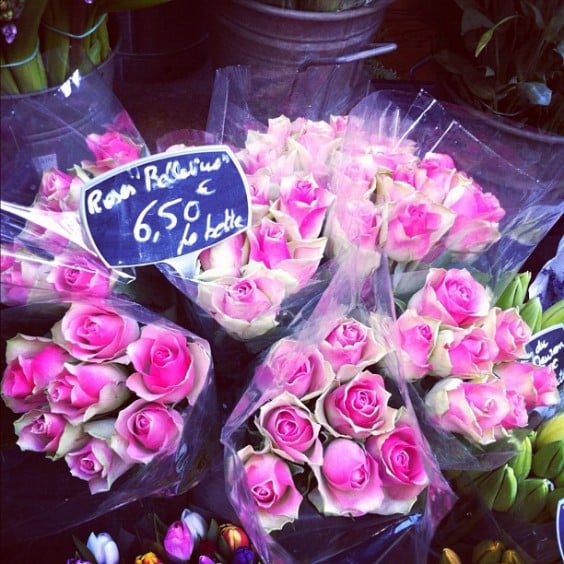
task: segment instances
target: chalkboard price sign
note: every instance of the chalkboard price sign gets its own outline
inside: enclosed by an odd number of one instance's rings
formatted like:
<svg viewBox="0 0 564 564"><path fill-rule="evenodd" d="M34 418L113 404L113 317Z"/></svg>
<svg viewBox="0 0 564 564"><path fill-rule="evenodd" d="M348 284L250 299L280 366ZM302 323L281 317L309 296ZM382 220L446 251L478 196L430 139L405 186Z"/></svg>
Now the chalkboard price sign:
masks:
<svg viewBox="0 0 564 564"><path fill-rule="evenodd" d="M155 263L200 251L249 228L251 218L251 207L246 177L231 150L224 145L190 147L177 152L163 153L138 160L97 177L84 188L81 203L81 216L86 235L102 259L111 267L137 266Z"/></svg>

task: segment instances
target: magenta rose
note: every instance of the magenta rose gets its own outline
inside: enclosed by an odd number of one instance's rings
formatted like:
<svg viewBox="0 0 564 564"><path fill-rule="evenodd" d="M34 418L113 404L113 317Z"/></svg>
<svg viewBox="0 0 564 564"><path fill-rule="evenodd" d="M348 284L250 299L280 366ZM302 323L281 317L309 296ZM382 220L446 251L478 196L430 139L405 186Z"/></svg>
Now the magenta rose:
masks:
<svg viewBox="0 0 564 564"><path fill-rule="evenodd" d="M237 453L243 463L247 486L257 509L259 520L263 528L268 532L280 529L287 523L293 522L298 516L303 497L296 488L290 468L284 460L271 453L263 453L255 452L249 445Z"/></svg>
<svg viewBox="0 0 564 564"><path fill-rule="evenodd" d="M525 346L531 339L532 333L530 328L521 317L515 308L504 310L496 307L492 309L483 326L484 328L496 342L498 349L498 355L493 359L496 363L516 360L525 356Z"/></svg>
<svg viewBox="0 0 564 564"><path fill-rule="evenodd" d="M108 413L120 406L128 398L130 394L125 385L127 374L125 368L117 364L88 364L90 363L72 364L66 363L63 370L53 379L49 383L47 387L47 398L52 412L62 414L73 424L83 423L98 415Z"/></svg>
<svg viewBox="0 0 564 564"><path fill-rule="evenodd" d="M340 378L349 378L363 368L380 360L386 352L383 346L376 341L373 330L369 327L350 317L344 317L337 320L330 325L331 328L322 341L319 348L324 357L328 360L334 370Z"/></svg>
<svg viewBox="0 0 564 564"><path fill-rule="evenodd" d="M14 422L14 428L17 438L17 444L22 451L31 451L44 453L49 457L55 460L65 455L70 451L77 448L85 436L81 426L71 424L63 415L54 413L44 409L34 409L27 412Z"/></svg>
<svg viewBox="0 0 564 564"><path fill-rule="evenodd" d="M55 168L51 168L43 172L40 185L36 197L35 204L42 208L57 212L68 211L75 211L79 209L80 201L80 194L82 182L78 179L62 171Z"/></svg>
<svg viewBox="0 0 564 564"><path fill-rule="evenodd" d="M240 278L228 277L219 279L212 283L202 283L198 285L198 303L205 310L227 331L238 338L249 339L267 332L277 325L276 318L280 310L280 305L286 295L286 284L282 278L265 269L259 269Z"/></svg>
<svg viewBox="0 0 564 564"><path fill-rule="evenodd" d="M492 373L493 362L498 353L498 348L494 340L480 327L470 327L465 329L454 328L439 331L436 344L430 358L432 366L432 374L444 377L451 375L465 379L474 378L481 375L487 376Z"/></svg>
<svg viewBox="0 0 564 564"><path fill-rule="evenodd" d="M110 448L106 441L96 438L90 438L86 444L79 449L69 452L65 457L65 461L70 469L71 475L80 479L87 481L91 494L101 493L110 490L114 482L128 470L130 469L132 465L122 460L117 453Z"/></svg>
<svg viewBox="0 0 564 564"><path fill-rule="evenodd" d="M333 371L316 346L286 338L276 342L271 349L267 358L257 373L260 377L265 389L269 387L274 383L282 389L303 400L308 399L311 395L319 393L328 386L334 377Z"/></svg>
<svg viewBox="0 0 564 564"><path fill-rule="evenodd" d="M95 163L85 162L82 163L83 167L94 174L100 174L121 165L129 163L140 158L141 152L141 147L135 143L128 137L114 131L110 131L100 135L96 134L89 134L86 138L86 143L88 147L93 154L95 159Z"/></svg>
<svg viewBox="0 0 564 564"><path fill-rule="evenodd" d="M408 309L397 318L394 329L394 338L397 344L396 350L399 351L404 376L410 381L422 378L432 370L432 365L430 359L431 354L435 346L440 324L438 320L420 316L414 309Z"/></svg>
<svg viewBox="0 0 564 564"><path fill-rule="evenodd" d="M430 482L425 467L422 454L423 446L421 440L413 427L406 423L401 422L392 430L385 434L369 437L366 442L366 450L378 463L380 478L387 495L396 500L405 500L412 504L416 501L417 497Z"/></svg>
<svg viewBox="0 0 564 564"><path fill-rule="evenodd" d="M512 406L507 397L505 385L500 379L494 378L484 381L465 381L452 377L438 381L425 396L425 404L431 419L439 428L463 435L470 441L484 445L494 442L500 438L507 435L507 430L503 427L502 423L510 412Z"/></svg>
<svg viewBox="0 0 564 564"><path fill-rule="evenodd" d="M431 268L427 276L424 286L412 296L408 303L408 307L416 310L420 315L437 319L446 325L466 327L481 320L488 314L490 307L490 294L481 284L476 281L467 269L439 269Z"/></svg>
<svg viewBox="0 0 564 564"><path fill-rule="evenodd" d="M73 303L61 320L56 323L51 330L54 342L64 348L75 358L82 361L95 362L119 361L124 354L128 345L139 337L139 326L136 320L121 314L111 308L78 303Z"/></svg>
<svg viewBox="0 0 564 564"><path fill-rule="evenodd" d="M279 198L273 206L271 211L277 222L284 225L292 239L314 239L320 235L328 208L336 197L327 190L318 186L313 177L299 178L287 176L281 179L280 186Z"/></svg>
<svg viewBox="0 0 564 564"><path fill-rule="evenodd" d="M79 296L83 295L99 297L105 297L109 295L114 282L112 272L96 257L86 253L80 254L75 252L58 255L52 268L48 275L47 280L61 296Z"/></svg>
<svg viewBox="0 0 564 564"><path fill-rule="evenodd" d="M142 399L138 399L119 412L115 425L117 436L113 438L112 446L125 460L147 464L156 456L162 456L172 454L177 450L179 444L183 426L183 420L181 414L174 409L157 402L147 402Z"/></svg>
<svg viewBox="0 0 564 564"><path fill-rule="evenodd" d="M379 243L390 259L399 262L407 262L421 260L427 255L450 228L454 221L454 214L444 207L433 203L420 193L416 192L409 197L388 205L388 210L384 214L385 221L380 231L380 238Z"/></svg>
<svg viewBox="0 0 564 564"><path fill-rule="evenodd" d="M325 445L322 465L311 467L317 480L317 488L309 495L310 499L320 513L327 515L350 516L361 516L368 513L384 513L385 497L376 461L366 451L360 444L350 439L342 438L336 438Z"/></svg>
<svg viewBox="0 0 564 564"><path fill-rule="evenodd" d="M303 403L289 393L285 392L266 403L260 409L257 421L257 428L268 440L274 453L291 461L302 463L307 462L311 464L321 464L322 446L319 439L320 425L313 419L313 415Z"/></svg>
<svg viewBox="0 0 564 564"><path fill-rule="evenodd" d="M141 398L151 402L176 403L186 399L191 406L195 403L206 382L211 362L209 351L198 341L191 341L182 333L164 326L147 325L142 329L140 338L127 346L127 354L131 361L136 372L129 377L126 386Z"/></svg>
<svg viewBox="0 0 564 564"><path fill-rule="evenodd" d="M559 401L558 383L555 370L552 365L546 366L538 366L529 362L523 362L515 361L496 365L494 370L496 375L501 378L509 392L517 393L524 398L527 409L545 406L558 405Z"/></svg>
<svg viewBox="0 0 564 564"><path fill-rule="evenodd" d="M70 359L66 351L55 344L50 339L19 334L6 342L6 359L7 365L4 371L1 386L1 395L6 405L14 412L21 413L47 404L47 399L45 393L49 382L64 370L64 363Z"/></svg>
<svg viewBox="0 0 564 564"><path fill-rule="evenodd" d="M364 370L345 383L340 384L324 393L316 402L316 415L319 421L338 435L359 439L363 439L371 435L389 432L393 428L399 414L398 410L389 406L388 401L391 395L386 389L383 378L379 375Z"/></svg>

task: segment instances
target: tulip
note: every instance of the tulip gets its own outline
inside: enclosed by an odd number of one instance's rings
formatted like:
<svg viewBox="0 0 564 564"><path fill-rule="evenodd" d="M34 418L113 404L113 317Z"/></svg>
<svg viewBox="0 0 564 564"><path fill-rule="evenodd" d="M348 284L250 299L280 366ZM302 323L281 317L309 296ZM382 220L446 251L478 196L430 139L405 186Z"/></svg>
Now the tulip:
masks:
<svg viewBox="0 0 564 564"><path fill-rule="evenodd" d="M188 509L184 509L181 515L181 520L186 526L190 531L194 540L201 539L205 537L207 532L207 524L205 520L199 513L191 511Z"/></svg>
<svg viewBox="0 0 564 564"><path fill-rule="evenodd" d="M136 556L134 564L163 564L163 562L154 552L149 552L142 555Z"/></svg>
<svg viewBox="0 0 564 564"><path fill-rule="evenodd" d="M188 560L192 553L194 546L194 540L190 530L183 521L179 520L170 525L166 533L163 543L165 550L170 557L179 559L180 560Z"/></svg>
<svg viewBox="0 0 564 564"><path fill-rule="evenodd" d="M229 523L219 526L219 535L225 542L232 555L240 547L248 547L251 545L248 537L244 530L239 527Z"/></svg>
<svg viewBox="0 0 564 564"><path fill-rule="evenodd" d="M87 547L96 559L97 564L119 564L119 552L116 543L108 533L103 532L98 535L91 533L88 538L87 543Z"/></svg>

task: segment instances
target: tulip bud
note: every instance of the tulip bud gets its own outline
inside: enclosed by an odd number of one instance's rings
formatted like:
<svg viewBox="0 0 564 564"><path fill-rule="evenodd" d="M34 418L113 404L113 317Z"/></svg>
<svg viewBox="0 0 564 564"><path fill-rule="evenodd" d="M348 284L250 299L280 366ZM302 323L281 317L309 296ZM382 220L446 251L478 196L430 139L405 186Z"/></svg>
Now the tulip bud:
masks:
<svg viewBox="0 0 564 564"><path fill-rule="evenodd" d="M137 556L135 559L135 564L163 564L162 560L153 552L149 552L142 555Z"/></svg>
<svg viewBox="0 0 564 564"><path fill-rule="evenodd" d="M219 527L219 535L225 542L232 555L239 547L250 547L250 542L248 537L244 530L232 524L224 524Z"/></svg>
<svg viewBox="0 0 564 564"><path fill-rule="evenodd" d="M513 549L508 549L503 552L500 562L502 564L523 564L523 561L517 552Z"/></svg>
<svg viewBox="0 0 564 564"><path fill-rule="evenodd" d="M531 279L531 272L523 272L516 275L505 288L496 303L497 306L505 310L515 307L520 307L522 304L527 294L527 290Z"/></svg>
<svg viewBox="0 0 564 564"><path fill-rule="evenodd" d="M519 310L519 313L524 322L529 326L533 335L539 331L541 327L542 316L543 314L540 298L536 297L526 302Z"/></svg>
<svg viewBox="0 0 564 564"><path fill-rule="evenodd" d="M205 537L207 533L207 525L206 521L199 513L191 511L188 509L184 509L181 515L181 519L190 531L194 540L200 539Z"/></svg>
<svg viewBox="0 0 564 564"><path fill-rule="evenodd" d="M460 558L456 552L449 548L443 548L439 562L439 564L463 564Z"/></svg>
<svg viewBox="0 0 564 564"><path fill-rule="evenodd" d="M532 470L535 475L539 477L552 479L564 471L564 440L553 441L544 445L535 452L532 461Z"/></svg>
<svg viewBox="0 0 564 564"><path fill-rule="evenodd" d="M498 564L505 548L502 542L498 540L484 540L474 547L472 558L472 564Z"/></svg>
<svg viewBox="0 0 564 564"><path fill-rule="evenodd" d="M87 541L87 547L95 558L98 564L119 564L119 553L117 545L108 533L103 532L98 535L91 533L90 534Z"/></svg>
<svg viewBox="0 0 564 564"><path fill-rule="evenodd" d="M516 498L511 510L514 513L522 520L532 522L540 515L545 508L548 494L551 487L551 483L548 479L534 478L527 478L519 483Z"/></svg>
<svg viewBox="0 0 564 564"><path fill-rule="evenodd" d="M164 538L163 543L164 548L168 555L179 560L188 560L192 553L194 546L194 540L189 528L180 520L171 524L168 529Z"/></svg>
<svg viewBox="0 0 564 564"><path fill-rule="evenodd" d="M538 450L548 443L559 440L564 440L564 412L561 412L543 421L539 426L536 433L534 441L534 448Z"/></svg>

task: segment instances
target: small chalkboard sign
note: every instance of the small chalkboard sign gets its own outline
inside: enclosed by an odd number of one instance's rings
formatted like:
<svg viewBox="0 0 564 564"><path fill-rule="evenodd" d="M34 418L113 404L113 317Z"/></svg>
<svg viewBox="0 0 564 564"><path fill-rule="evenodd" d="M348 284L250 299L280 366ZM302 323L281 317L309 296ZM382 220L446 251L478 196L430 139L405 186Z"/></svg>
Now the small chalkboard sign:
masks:
<svg viewBox="0 0 564 564"><path fill-rule="evenodd" d="M534 334L526 346L526 360L540 366L553 366L557 377L558 385L562 386L564 382L564 324L560 323Z"/></svg>
<svg viewBox="0 0 564 564"><path fill-rule="evenodd" d="M130 267L156 263L200 251L249 228L251 218L251 206L248 186L245 175L231 150L227 146L215 145L186 148L177 152L163 153L138 160L99 176L84 188L81 203L81 217L86 235L102 260L110 267Z"/></svg>

